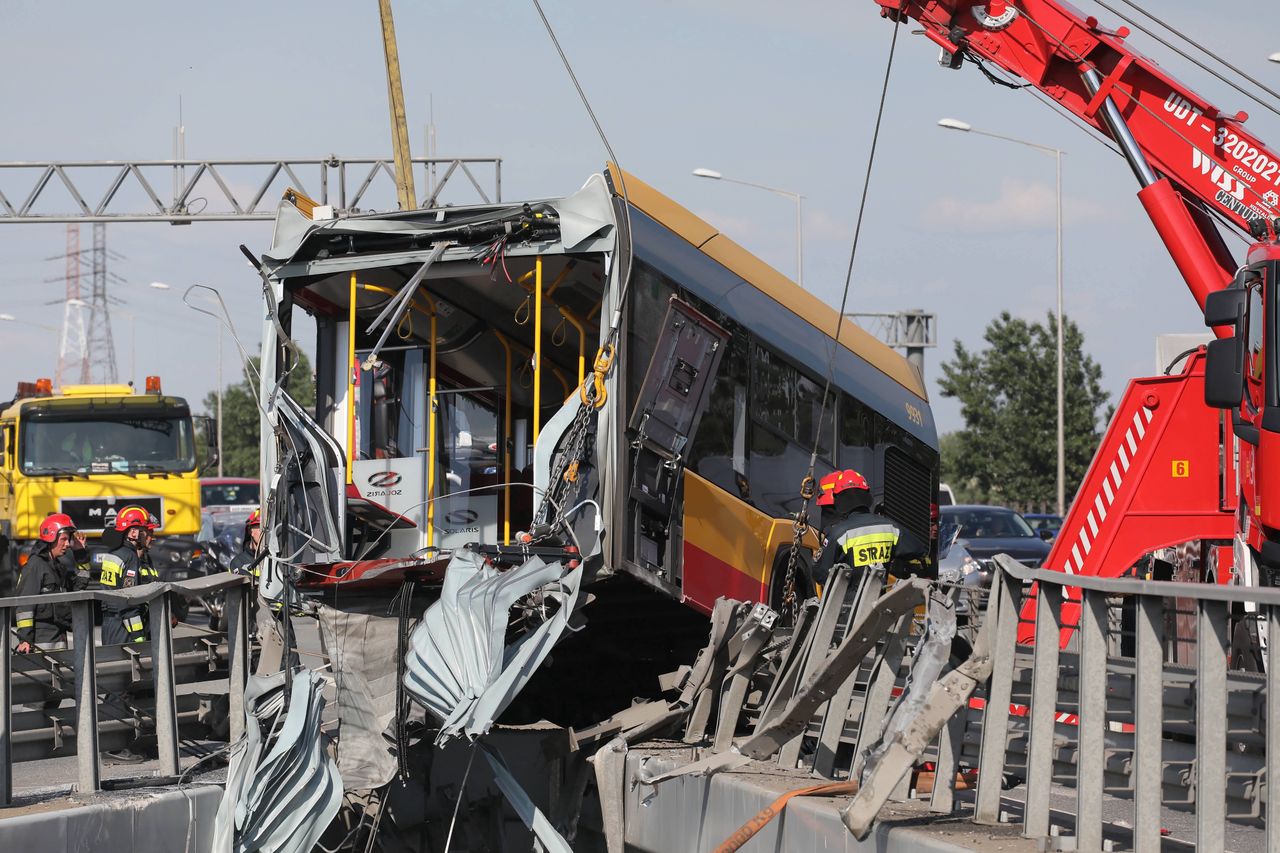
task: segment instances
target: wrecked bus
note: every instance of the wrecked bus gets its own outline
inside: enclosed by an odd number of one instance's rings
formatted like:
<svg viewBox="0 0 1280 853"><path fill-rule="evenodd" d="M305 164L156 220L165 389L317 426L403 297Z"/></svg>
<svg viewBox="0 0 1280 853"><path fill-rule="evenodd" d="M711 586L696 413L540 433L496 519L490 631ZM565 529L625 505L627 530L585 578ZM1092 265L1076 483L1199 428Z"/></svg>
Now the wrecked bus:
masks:
<svg viewBox="0 0 1280 853"><path fill-rule="evenodd" d="M882 512L925 540L936 540L938 441L922 378L903 358L847 319L837 328L837 313L682 207L634 177L609 167L567 198L334 219L294 192L280 205L273 248L257 259L268 307L262 340L263 476L272 489L267 510L273 559L263 585L277 596L289 570L301 589L352 589L439 580L451 553L474 542L529 553L541 545L552 519L567 520L566 538L587 564L588 577L624 573L706 614L720 595L777 605L811 451L817 446L817 476L850 466L867 474ZM282 390L299 346L314 343L316 405L304 410ZM831 389L825 408L821 396L830 367Z"/></svg>

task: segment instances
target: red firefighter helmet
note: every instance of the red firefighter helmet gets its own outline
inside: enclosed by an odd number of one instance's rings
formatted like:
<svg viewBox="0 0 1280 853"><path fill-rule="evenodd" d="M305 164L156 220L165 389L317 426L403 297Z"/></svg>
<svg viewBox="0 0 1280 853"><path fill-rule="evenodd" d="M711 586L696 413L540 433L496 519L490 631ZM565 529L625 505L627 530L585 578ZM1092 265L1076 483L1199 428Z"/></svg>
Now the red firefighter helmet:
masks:
<svg viewBox="0 0 1280 853"><path fill-rule="evenodd" d="M142 527L149 530L154 530L159 526L158 521L144 508L134 504L123 509L117 514L115 522L115 530L123 532L133 527Z"/></svg>
<svg viewBox="0 0 1280 853"><path fill-rule="evenodd" d="M261 513L260 509L254 509L247 518L244 525L243 539L248 540L251 528L256 527L261 527Z"/></svg>
<svg viewBox="0 0 1280 853"><path fill-rule="evenodd" d="M67 515L62 513L54 513L46 517L42 522L39 528L38 537L41 542L54 543L62 530L70 530L73 534L76 530L73 520Z"/></svg>
<svg viewBox="0 0 1280 853"><path fill-rule="evenodd" d="M815 504L821 506L834 506L836 495L851 489L860 490L870 493L870 487L864 477L852 468L833 472L823 477L819 483L820 491Z"/></svg>

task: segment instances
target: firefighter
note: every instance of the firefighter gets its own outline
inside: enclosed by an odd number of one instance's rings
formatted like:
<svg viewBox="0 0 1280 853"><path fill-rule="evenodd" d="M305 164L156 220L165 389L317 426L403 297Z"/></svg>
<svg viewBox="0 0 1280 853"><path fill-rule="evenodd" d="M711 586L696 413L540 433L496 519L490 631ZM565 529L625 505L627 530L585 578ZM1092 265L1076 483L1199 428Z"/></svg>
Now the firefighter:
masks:
<svg viewBox="0 0 1280 853"><path fill-rule="evenodd" d="M47 516L38 529L38 544L21 570L16 595L37 595L84 590L88 586L90 575L89 556L84 535L77 531L70 517L60 512ZM16 625L19 642L15 651L25 654L37 648L49 649L66 645L72 610L65 604L28 605L17 611Z"/></svg>
<svg viewBox="0 0 1280 853"><path fill-rule="evenodd" d="M103 588L109 590L119 590L152 582L158 580L158 574L151 562L148 547L159 522L145 509L137 505L124 508L117 515L114 528L121 538L120 546L103 556L100 581ZM103 603L102 638L103 645L115 645L144 642L149 638L146 604Z"/></svg>
<svg viewBox="0 0 1280 853"><path fill-rule="evenodd" d="M822 478L816 504L821 507L824 545L822 555L815 569L814 581L825 584L836 562L847 563L855 571L850 584L855 584L863 571L873 565L883 565L895 576L928 575L930 563L927 544L892 520L872 511L873 503L871 490L865 478L855 470L847 469L834 472Z"/></svg>
<svg viewBox="0 0 1280 853"><path fill-rule="evenodd" d="M248 574L256 579L260 577L260 563L255 562L259 554L261 535L261 516L260 509L254 509L246 520L241 550L232 560L229 565L229 571L239 574Z"/></svg>

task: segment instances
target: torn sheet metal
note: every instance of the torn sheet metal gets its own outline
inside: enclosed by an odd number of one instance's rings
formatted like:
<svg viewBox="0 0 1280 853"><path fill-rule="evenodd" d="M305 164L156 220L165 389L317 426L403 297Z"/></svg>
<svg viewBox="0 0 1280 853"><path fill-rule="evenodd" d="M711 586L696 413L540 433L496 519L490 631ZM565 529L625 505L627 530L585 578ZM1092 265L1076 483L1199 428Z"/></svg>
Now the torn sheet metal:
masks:
<svg viewBox="0 0 1280 853"><path fill-rule="evenodd" d="M875 745L864 754L856 756L852 771L853 776L865 782L874 772L889 743L899 739L902 733L922 712L932 687L941 675L949 660L952 642L956 634L955 610L952 603L940 595L933 594L928 605L925 638L916 649L904 690L891 714L886 719L883 731L868 732L867 743Z"/></svg>
<svg viewBox="0 0 1280 853"><path fill-rule="evenodd" d="M482 751L493 773L496 784L526 826L531 829L542 848L550 853L572 853L572 849L515 779L498 752L482 742L479 747Z"/></svg>
<svg viewBox="0 0 1280 853"><path fill-rule="evenodd" d="M317 221L304 217L291 202L283 201L278 207L273 245L262 257L272 269L316 255L316 247L324 247L341 237L383 236L391 238L417 238L421 241L432 241L436 236L475 224L516 217L525 209L525 204L474 206L447 211L448 215L441 220L438 211L416 211L394 215L378 214ZM615 241L612 198L603 175L595 174L574 194L566 198L529 202L528 206L553 213L560 221L560 246L541 246L541 253L601 251L611 250ZM339 259L324 257L329 272L340 270Z"/></svg>
<svg viewBox="0 0 1280 853"><path fill-rule="evenodd" d="M773 756L782 745L803 732L808 722L816 711L854 670L900 617L924 601L931 587L928 581L913 578L899 583L878 599L867 614L851 627L839 646L808 676L794 697L780 714L763 726L740 746L740 751L747 756L760 760Z"/></svg>
<svg viewBox="0 0 1280 853"><path fill-rule="evenodd" d="M336 765L326 749L327 739L319 729L324 706L323 683L308 670L294 671L287 712L285 708L285 672L266 677L251 677L245 694L246 734L233 751L225 790L217 816L213 849L219 853L250 851L272 851L304 853L312 849L337 812L343 796L342 782Z"/></svg>
<svg viewBox="0 0 1280 853"><path fill-rule="evenodd" d="M911 678L913 683L905 700L899 705L886 729L885 741L873 751L867 760L861 787L856 797L841 812L841 820L859 841L867 837L884 803L900 780L920 759L924 752L958 711L966 707L978 684L986 682L992 671L990 628L993 619L985 619L975 641L972 654L966 661L939 679L935 676L940 669L936 662L922 655L918 674L914 666ZM950 626L942 624L940 634L954 633L954 612ZM937 613L944 620L947 614ZM930 619L935 618L931 607Z"/></svg>
<svg viewBox="0 0 1280 853"><path fill-rule="evenodd" d="M627 741L620 737L612 740L599 749L590 760L593 765L603 832L605 838L607 853L625 853L625 797Z"/></svg>
<svg viewBox="0 0 1280 853"><path fill-rule="evenodd" d="M461 734L473 739L487 732L495 720L521 690L558 641L576 605L582 577L581 565L564 575L560 563L548 564L536 556L514 569L500 572L469 551L455 553L447 569L439 600L432 604L411 636L403 685L412 697L443 722L437 741L438 746ZM508 646L504 645L511 609L518 600L538 590L559 605L553 614Z"/></svg>
<svg viewBox="0 0 1280 853"><path fill-rule="evenodd" d="M345 455L341 447L279 385L264 381L259 400L275 438L263 444L264 483L270 478L269 499L263 507L264 518L263 534L270 557L261 564L258 586L261 596L272 603L285 600L288 565L333 563L341 560L347 509L345 494ZM277 330L269 323L263 328L264 340L279 341ZM262 376L270 376L274 366L263 364ZM275 347L264 347L264 353L273 352Z"/></svg>
<svg viewBox="0 0 1280 853"><path fill-rule="evenodd" d="M398 770L392 742L384 735L395 716L397 643L399 627L399 618L336 609L320 603L317 614L324 645L328 651L334 672L342 675L336 679L336 704L340 728L337 744L338 769L347 791L378 788L390 781Z"/></svg>

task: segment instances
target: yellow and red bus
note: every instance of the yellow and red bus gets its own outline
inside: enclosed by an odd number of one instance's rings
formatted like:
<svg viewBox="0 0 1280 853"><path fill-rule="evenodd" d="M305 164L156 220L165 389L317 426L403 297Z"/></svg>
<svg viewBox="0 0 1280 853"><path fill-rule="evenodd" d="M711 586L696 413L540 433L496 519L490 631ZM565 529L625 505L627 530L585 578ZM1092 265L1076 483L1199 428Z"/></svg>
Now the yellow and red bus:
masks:
<svg viewBox="0 0 1280 853"><path fill-rule="evenodd" d="M816 445L818 477L836 468L856 467L872 483L879 510L925 540L936 539L938 440L922 377L904 358L660 192L611 166L567 198L323 220L298 194L287 195L278 215L275 246L259 257L273 312L264 326L263 375L282 377L291 364L290 339L315 340L316 409L305 411L269 384L264 389L264 482L272 482L271 499L276 548L312 587L382 583L442 573L451 551L471 543L507 543L538 520L544 493L556 491L567 468L582 472L561 512L596 546L594 576L623 573L707 613L718 596L777 603L802 482ZM597 365L604 404L584 413L580 388L595 387Z"/></svg>

